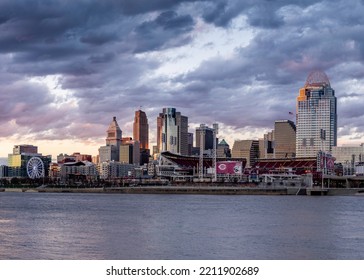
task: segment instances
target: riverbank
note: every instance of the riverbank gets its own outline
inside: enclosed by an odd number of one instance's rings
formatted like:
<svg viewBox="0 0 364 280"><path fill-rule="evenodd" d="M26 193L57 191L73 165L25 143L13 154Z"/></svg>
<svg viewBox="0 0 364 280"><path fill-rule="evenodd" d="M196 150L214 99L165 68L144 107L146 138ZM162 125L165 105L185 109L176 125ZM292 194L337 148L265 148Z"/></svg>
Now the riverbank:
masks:
<svg viewBox="0 0 364 280"><path fill-rule="evenodd" d="M93 193L116 194L128 193L129 194L198 194L221 195L313 195L364 195L364 188L329 188L325 189L321 188L310 188L288 187L275 188L263 187L251 187L229 186L152 186L144 187L136 186L134 187L121 187L99 188L50 188L46 187L40 188L1 188L0 192L28 192L51 193Z"/></svg>

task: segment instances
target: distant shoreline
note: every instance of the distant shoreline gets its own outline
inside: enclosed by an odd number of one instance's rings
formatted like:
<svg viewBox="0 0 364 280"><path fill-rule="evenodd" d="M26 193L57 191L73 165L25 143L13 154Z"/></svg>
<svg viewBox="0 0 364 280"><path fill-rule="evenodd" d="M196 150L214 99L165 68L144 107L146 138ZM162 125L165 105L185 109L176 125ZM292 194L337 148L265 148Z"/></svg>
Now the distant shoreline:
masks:
<svg viewBox="0 0 364 280"><path fill-rule="evenodd" d="M278 188L258 187L223 186L156 186L140 187L136 187L126 187L104 188L0 188L0 192L28 192L51 193L92 193L115 194L193 194L216 195L313 195L322 195L360 195L364 196L364 188L333 188L325 189L317 187L313 188L285 187Z"/></svg>

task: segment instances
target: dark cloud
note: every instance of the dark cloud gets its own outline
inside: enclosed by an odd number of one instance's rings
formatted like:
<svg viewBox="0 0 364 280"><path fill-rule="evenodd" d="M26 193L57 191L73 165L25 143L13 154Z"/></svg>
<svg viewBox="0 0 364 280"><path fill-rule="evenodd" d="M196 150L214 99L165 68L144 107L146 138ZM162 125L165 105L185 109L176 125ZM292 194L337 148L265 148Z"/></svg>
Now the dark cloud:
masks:
<svg viewBox="0 0 364 280"><path fill-rule="evenodd" d="M257 27L268 28L268 29L273 28L277 28L283 25L284 21L282 16L278 16L276 12L273 8L266 5L260 5L258 6L252 7L248 12L248 21L250 25Z"/></svg>
<svg viewBox="0 0 364 280"><path fill-rule="evenodd" d="M119 123L128 134L135 110L143 105L147 112L151 128L155 128L156 117L163 107L173 106L189 117L191 123L208 123L217 122L240 133L272 128L274 120L288 118L288 111L295 111L295 99L310 70L321 69L327 73L338 98L340 135L344 136L353 131L358 135L364 130L362 106L364 67L364 47L363 26L364 2L359 0L313 1L224 0L212 1L155 0L123 1L18 1L0 1L0 126L0 137L23 132L40 139L54 139L102 137L112 116L118 116ZM223 36L239 29L250 31L252 39L226 54L220 48L218 56L209 55L198 64L186 68L190 53L196 52L196 46L204 46L202 52L210 52L226 43ZM48 76L53 74L57 80L55 90L60 90L65 96L53 92L49 86L34 82L33 78ZM206 38L213 30L218 30L221 37ZM175 67L169 74L163 67L168 63ZM239 16L239 21L232 23Z"/></svg>
<svg viewBox="0 0 364 280"><path fill-rule="evenodd" d="M157 18L151 21L145 21L135 29L137 45L134 52L144 52L150 50L155 50L160 48L164 48L167 46L171 46L176 47L188 43L191 39L187 32L192 31L194 24L193 18L189 15L179 15L173 11L166 11L159 14Z"/></svg>
<svg viewBox="0 0 364 280"><path fill-rule="evenodd" d="M196 0L155 0L151 1L147 0L137 0L133 1L125 0L121 0L119 3L122 10L124 14L129 15L133 15L142 14L150 12L170 9L177 6L182 3L191 2L196 2Z"/></svg>
<svg viewBox="0 0 364 280"><path fill-rule="evenodd" d="M86 34L80 38L80 40L82 43L86 43L96 45L102 45L109 42L114 41L118 38L117 37L116 34L112 33L102 32L104 33L98 32L100 33L89 32L91 33Z"/></svg>
<svg viewBox="0 0 364 280"><path fill-rule="evenodd" d="M112 60L115 56L115 53L109 52L106 53L93 55L92 55L87 59L92 63L106 63L112 61Z"/></svg>

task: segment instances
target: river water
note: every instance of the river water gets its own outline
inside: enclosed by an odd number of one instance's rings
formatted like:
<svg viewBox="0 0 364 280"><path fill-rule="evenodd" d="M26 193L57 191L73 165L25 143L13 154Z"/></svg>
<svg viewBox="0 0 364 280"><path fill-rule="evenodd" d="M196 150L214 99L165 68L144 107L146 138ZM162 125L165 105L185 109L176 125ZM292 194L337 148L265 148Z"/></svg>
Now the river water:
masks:
<svg viewBox="0 0 364 280"><path fill-rule="evenodd" d="M0 259L33 259L37 260L52 259L82 259L87 260L102 259L190 259L194 260L207 259L258 259L262 260L289 259L364 259L364 196L332 196L318 197L296 196L163 195L121 194L67 194L45 193L18 193L2 192L0 196Z"/></svg>

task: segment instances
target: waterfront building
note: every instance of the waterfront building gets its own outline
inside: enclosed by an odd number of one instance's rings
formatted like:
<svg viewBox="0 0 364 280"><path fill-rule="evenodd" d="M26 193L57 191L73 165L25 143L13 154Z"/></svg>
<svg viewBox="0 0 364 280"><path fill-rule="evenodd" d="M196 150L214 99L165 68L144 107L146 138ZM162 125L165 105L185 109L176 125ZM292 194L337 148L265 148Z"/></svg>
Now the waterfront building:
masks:
<svg viewBox="0 0 364 280"><path fill-rule="evenodd" d="M355 166L357 163L362 162L364 161L364 143L359 146L343 146L337 147L339 146L332 147L332 155L335 159L335 163L340 164L342 165L343 169L343 174L346 175L352 175L354 174Z"/></svg>
<svg viewBox="0 0 364 280"><path fill-rule="evenodd" d="M87 161L92 162L92 155L84 154L82 154L78 152L75 152L71 155L75 157L76 161L76 162L81 161Z"/></svg>
<svg viewBox="0 0 364 280"><path fill-rule="evenodd" d="M65 180L73 178L79 178L91 180L96 180L98 176L97 166L91 162L87 161L79 161L77 162L69 162L65 163L60 167L60 171L61 179Z"/></svg>
<svg viewBox="0 0 364 280"><path fill-rule="evenodd" d="M274 158L294 158L296 154L296 127L293 121L287 120L275 120L274 135Z"/></svg>
<svg viewBox="0 0 364 280"><path fill-rule="evenodd" d="M13 148L13 155L19 155L24 153L31 154L38 154L38 147L36 146L25 144L21 144L23 145L15 145Z"/></svg>
<svg viewBox="0 0 364 280"><path fill-rule="evenodd" d="M123 140L123 141L120 147L120 157L119 161L123 163L127 163L136 165L140 165L140 146L139 141L135 141L130 139L131 140Z"/></svg>
<svg viewBox="0 0 364 280"><path fill-rule="evenodd" d="M364 160L363 162L359 162L355 164L355 175L358 176L364 176Z"/></svg>
<svg viewBox="0 0 364 280"><path fill-rule="evenodd" d="M76 157L72 155L72 156L65 154L62 153L57 156L57 163L62 164L68 162L76 162Z"/></svg>
<svg viewBox="0 0 364 280"><path fill-rule="evenodd" d="M47 177L49 172L49 168L51 161L51 156L43 156L42 154L36 153L23 153L21 154L9 154L8 157L8 176L11 177L28 177L27 166L28 162L34 157L38 158L42 161L44 170L43 176Z"/></svg>
<svg viewBox="0 0 364 280"><path fill-rule="evenodd" d="M49 177L52 178L60 178L61 176L61 164L57 163L51 163L49 169Z"/></svg>
<svg viewBox="0 0 364 280"><path fill-rule="evenodd" d="M194 134L192 133L188 133L188 155L192 155L193 144L194 138Z"/></svg>
<svg viewBox="0 0 364 280"><path fill-rule="evenodd" d="M235 158L245 158L247 162L246 167L250 167L254 165L254 164L257 160L259 156L259 141L257 140L236 140L234 143L232 150L232 157Z"/></svg>
<svg viewBox="0 0 364 280"><path fill-rule="evenodd" d="M274 130L272 130L272 131L265 134L264 135L262 139L259 139L259 158L263 158L268 159L274 158Z"/></svg>
<svg viewBox="0 0 364 280"><path fill-rule="evenodd" d="M114 161L118 161L119 160L120 146L118 147L112 145L110 146L101 146L99 149L99 154L100 162Z"/></svg>
<svg viewBox="0 0 364 280"><path fill-rule="evenodd" d="M336 146L337 142L337 101L329 80L325 73L317 71L310 73L303 88L300 89L297 99L296 146L296 157L315 157L320 150L327 152L331 152L333 146Z"/></svg>
<svg viewBox="0 0 364 280"><path fill-rule="evenodd" d="M5 165L0 165L0 178L8 177L9 167Z"/></svg>
<svg viewBox="0 0 364 280"><path fill-rule="evenodd" d="M157 140L158 152L170 151L170 152L183 155L188 155L188 117L182 116L180 112L177 112L175 108L163 108L163 112L158 115L157 120Z"/></svg>
<svg viewBox="0 0 364 280"><path fill-rule="evenodd" d="M139 110L135 112L135 115L133 127L133 138L134 140L139 142L140 149L140 157L138 161L141 165L142 165L149 162L150 151L149 148L149 129L148 120L145 112Z"/></svg>
<svg viewBox="0 0 364 280"><path fill-rule="evenodd" d="M159 163L156 161L150 161L147 165L148 170L148 174L150 177L154 177L156 174L156 165Z"/></svg>
<svg viewBox="0 0 364 280"><path fill-rule="evenodd" d="M332 147L332 156L336 158L335 162L344 164L349 162L350 163L355 164L353 163L364 161L364 143L360 144L362 145L356 146L343 146L337 147L339 146Z"/></svg>
<svg viewBox="0 0 364 280"><path fill-rule="evenodd" d="M139 142L141 151L142 150L148 150L149 148L149 129L148 120L145 112L140 110L139 110L135 112L135 114L133 128L133 138L134 140Z"/></svg>
<svg viewBox="0 0 364 280"><path fill-rule="evenodd" d="M95 155L97 156L92 156L92 162L97 165L98 163L99 165L100 159L99 155Z"/></svg>
<svg viewBox="0 0 364 280"><path fill-rule="evenodd" d="M196 141L195 146L201 149L201 143L202 145L202 150L204 151L213 149L213 146L214 140L217 141L214 138L214 129L212 128L210 128L204 124L201 124L199 128L198 126L196 129ZM202 138L202 143L201 140L201 136Z"/></svg>
<svg viewBox="0 0 364 280"><path fill-rule="evenodd" d="M152 154L153 160L156 160L158 156L159 152L158 146L156 145L155 144L152 148Z"/></svg>
<svg viewBox="0 0 364 280"><path fill-rule="evenodd" d="M228 143L223 139L218 143L216 153L218 158L230 158L231 156L231 151Z"/></svg>
<svg viewBox="0 0 364 280"><path fill-rule="evenodd" d="M101 179L114 179L126 177L132 177L134 176L134 172L135 166L132 164L123 163L112 161L108 162L101 162L98 167L98 171Z"/></svg>
<svg viewBox="0 0 364 280"><path fill-rule="evenodd" d="M99 149L99 154L100 162L115 161L119 161L120 154L119 154L121 142L122 134L122 132L116 120L116 117L113 117L113 119L109 126L107 131L106 146L101 146Z"/></svg>

